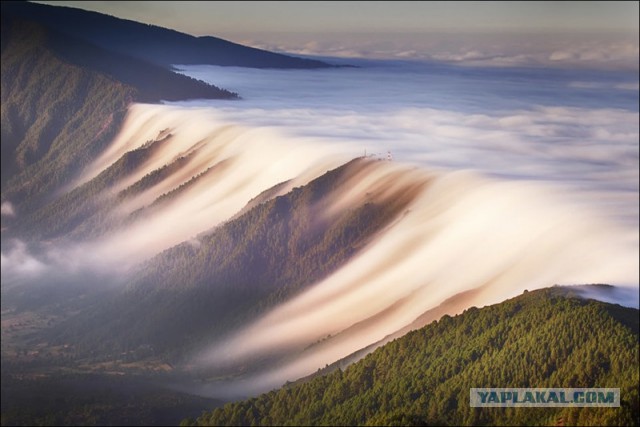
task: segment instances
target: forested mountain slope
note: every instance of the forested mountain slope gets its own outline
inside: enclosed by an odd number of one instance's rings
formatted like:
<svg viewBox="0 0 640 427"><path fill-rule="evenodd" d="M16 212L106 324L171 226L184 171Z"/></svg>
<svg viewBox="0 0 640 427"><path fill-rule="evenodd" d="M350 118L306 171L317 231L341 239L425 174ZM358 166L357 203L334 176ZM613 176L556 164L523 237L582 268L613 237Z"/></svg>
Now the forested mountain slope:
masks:
<svg viewBox="0 0 640 427"><path fill-rule="evenodd" d="M287 386L252 399L227 405L190 422L196 425L558 425L639 425L638 370L638 310L581 298L570 288L555 287L525 293L507 301L480 309L473 307L454 317L447 316L386 345L346 369L313 379L307 383ZM474 387L620 387L621 408L469 408L469 390Z"/></svg>
<svg viewBox="0 0 640 427"><path fill-rule="evenodd" d="M51 192L64 183L99 154L113 138L120 127L127 108L132 102L186 99L191 98L236 98L235 94L172 72L162 67L101 49L88 43L54 31L35 23L18 19L10 13L5 14L3 2L2 27L2 107L1 114L2 136L2 197L19 207L24 202L30 203L24 210L31 211L34 206L51 196Z"/></svg>
<svg viewBox="0 0 640 427"><path fill-rule="evenodd" d="M145 346L155 348L156 355L185 353L195 345L202 345L233 331L265 311L295 295L341 267L384 228L400 215L411 200L411 193L426 183L410 183L389 194L373 190L360 200L327 216L336 198L355 174L380 167L377 162L356 159L284 195L269 199L207 233L163 252L142 265L124 290L110 301L102 301L102 307L91 308L59 326L62 341L78 341L85 352L97 350L117 352Z"/></svg>

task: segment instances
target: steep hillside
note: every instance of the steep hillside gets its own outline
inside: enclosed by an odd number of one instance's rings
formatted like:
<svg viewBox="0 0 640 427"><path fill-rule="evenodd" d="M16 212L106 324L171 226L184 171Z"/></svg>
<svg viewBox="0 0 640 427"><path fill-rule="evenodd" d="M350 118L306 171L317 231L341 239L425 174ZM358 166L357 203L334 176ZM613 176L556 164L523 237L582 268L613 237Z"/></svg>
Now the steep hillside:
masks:
<svg viewBox="0 0 640 427"><path fill-rule="evenodd" d="M136 96L135 88L112 80L95 72L71 65L59 59L46 45L48 34L44 28L37 25L6 19L3 14L2 31L2 180L3 198L10 197L15 204L39 192L47 192L69 170L80 164L85 163L94 155L114 136L127 106ZM24 175L7 187L7 179L20 172Z"/></svg>
<svg viewBox="0 0 640 427"><path fill-rule="evenodd" d="M208 233L163 252L143 265L126 290L101 308L88 310L60 326L61 339L65 341L82 336L78 348L116 351L152 345L159 355L168 353L181 354L195 345L200 346L233 331L266 310L298 293L342 266L387 225L403 211L411 200L410 193L425 184L416 183L408 185L389 195L373 190L365 197L330 215L336 197L352 176L378 165L374 162L356 159L284 195L270 199Z"/></svg>
<svg viewBox="0 0 640 427"><path fill-rule="evenodd" d="M388 344L343 371L339 370L304 384L291 385L246 401L230 404L189 422L194 425L558 425L639 425L638 361L638 310L580 298L569 288L554 288L529 292L499 304L478 309L474 307L455 317L447 316ZM469 390L474 387L620 387L621 408L469 408Z"/></svg>
<svg viewBox="0 0 640 427"><path fill-rule="evenodd" d="M156 101L163 99L212 98L235 98L234 94L169 71L161 67L109 52L84 42L48 29L38 24L17 19L10 13L5 14L3 2L2 29L2 109L1 113L2 135L2 197L17 206L19 211L29 211L98 155L119 129L127 107L136 100ZM23 202L29 202L28 206L20 208Z"/></svg>
<svg viewBox="0 0 640 427"><path fill-rule="evenodd" d="M261 68L319 68L332 67L328 64L320 61L293 57L244 46L214 37L194 37L180 32L74 8L53 6L22 2L2 2L2 15L7 11L23 18L39 22L57 30L88 41L109 50L144 59L159 65L168 66L175 64L204 64Z"/></svg>

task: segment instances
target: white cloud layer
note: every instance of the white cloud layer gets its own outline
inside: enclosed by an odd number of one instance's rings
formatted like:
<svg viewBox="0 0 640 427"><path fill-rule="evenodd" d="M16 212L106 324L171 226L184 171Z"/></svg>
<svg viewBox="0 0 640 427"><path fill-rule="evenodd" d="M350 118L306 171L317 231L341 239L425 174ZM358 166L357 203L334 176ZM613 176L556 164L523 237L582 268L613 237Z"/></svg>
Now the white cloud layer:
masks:
<svg viewBox="0 0 640 427"><path fill-rule="evenodd" d="M429 65L374 65L361 69L317 70L296 72L267 70L248 70L201 66L188 67L188 75L238 90L247 99L233 104L218 102L186 102L181 105L212 105L225 120L257 126L276 126L291 134L340 144L343 150L354 155L392 151L396 160L444 170L469 169L512 179L534 179L573 189L576 198L582 198L588 209L603 210L605 216L638 226L638 154L639 126L637 93L629 74L607 73L561 73L545 70L508 71L449 67L440 68Z"/></svg>

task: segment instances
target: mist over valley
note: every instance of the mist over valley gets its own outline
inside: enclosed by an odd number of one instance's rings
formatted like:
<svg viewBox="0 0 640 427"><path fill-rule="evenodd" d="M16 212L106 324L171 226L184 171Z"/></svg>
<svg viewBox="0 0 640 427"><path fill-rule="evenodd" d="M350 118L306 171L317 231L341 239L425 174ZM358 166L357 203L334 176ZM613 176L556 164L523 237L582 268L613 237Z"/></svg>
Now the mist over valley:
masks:
<svg viewBox="0 0 640 427"><path fill-rule="evenodd" d="M543 339L566 350L535 356L553 364L528 363L529 374L507 368L505 375L519 385L529 376L543 386L556 380L566 387L623 387L623 412L601 412L594 420L603 423L637 423L637 374L631 375L637 343L639 265L638 68L603 68L591 62L529 65L416 57L412 59L313 56L295 57L74 9L30 3L2 2L2 424L176 424L188 417L191 424L313 423L385 424L525 422L522 418L469 411L467 385L506 348L523 361L537 351L529 343ZM444 340L451 341L450 370L420 371L415 361L441 366ZM571 420L581 424L586 412L535 413L538 421ZM289 415L279 412L279 401L295 407L310 392L316 403ZM523 325L534 319L547 319L557 333L515 326L514 318ZM449 400L426 400L427 390L443 389ZM397 346L400 357L392 363L388 352ZM585 360L584 375L577 375L579 356ZM123 43L118 33L129 34L136 43ZM582 323L595 318L591 336ZM407 392L402 404L389 397ZM200 413L236 401L207 415ZM86 21L66 29L62 23Z"/></svg>

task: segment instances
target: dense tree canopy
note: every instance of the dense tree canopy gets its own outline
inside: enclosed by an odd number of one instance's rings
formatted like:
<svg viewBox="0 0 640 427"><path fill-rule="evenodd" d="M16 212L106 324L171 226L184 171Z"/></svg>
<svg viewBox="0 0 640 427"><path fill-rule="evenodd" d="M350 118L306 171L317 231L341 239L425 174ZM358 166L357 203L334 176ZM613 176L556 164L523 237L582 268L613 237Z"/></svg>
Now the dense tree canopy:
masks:
<svg viewBox="0 0 640 427"><path fill-rule="evenodd" d="M228 404L189 422L198 425L553 425L561 422L565 425L639 425L638 374L638 310L574 297L560 287L527 293L494 306L469 309L459 316L447 316L388 344L349 367L301 384L290 385L249 400ZM621 390L621 408L469 408L469 389L473 387L615 387Z"/></svg>

